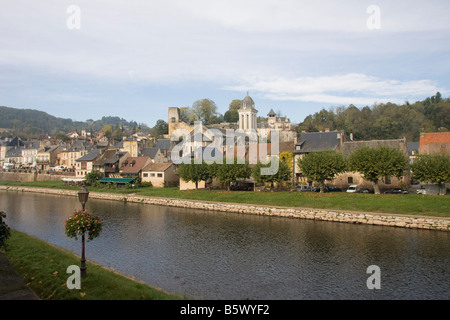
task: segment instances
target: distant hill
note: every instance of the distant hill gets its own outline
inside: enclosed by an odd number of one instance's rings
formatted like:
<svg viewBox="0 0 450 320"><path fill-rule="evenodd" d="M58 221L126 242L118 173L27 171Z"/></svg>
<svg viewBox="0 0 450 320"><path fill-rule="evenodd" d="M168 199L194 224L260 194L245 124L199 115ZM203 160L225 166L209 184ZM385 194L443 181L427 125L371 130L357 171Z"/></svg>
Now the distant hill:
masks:
<svg viewBox="0 0 450 320"><path fill-rule="evenodd" d="M139 126L135 121L128 121L117 117L109 116L95 121L91 119L84 122L80 121L74 121L71 119L66 119L53 116L45 112L31 109L20 109L0 106L0 128L8 129L8 133L29 138L33 138L37 137L41 134L47 134L53 136L59 133L66 133L77 130L100 131L104 125L111 125L113 128L117 126L123 127L129 129Z"/></svg>

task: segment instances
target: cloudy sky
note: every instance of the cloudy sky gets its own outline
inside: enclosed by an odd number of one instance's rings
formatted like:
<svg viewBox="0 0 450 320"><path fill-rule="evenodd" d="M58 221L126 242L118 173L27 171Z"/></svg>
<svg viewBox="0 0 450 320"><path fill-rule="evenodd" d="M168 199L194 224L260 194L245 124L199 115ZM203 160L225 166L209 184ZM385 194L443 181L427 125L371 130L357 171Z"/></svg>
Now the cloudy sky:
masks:
<svg viewBox="0 0 450 320"><path fill-rule="evenodd" d="M362 106L389 101L399 103L421 100L440 91L445 98L450 95L450 4L447 0L413 1L318 0L314 1L286 0L138 0L94 1L74 0L12 1L0 0L0 105L41 110L53 115L76 120L99 119L103 116L116 116L153 126L158 119L167 120L167 108L190 106L198 99L208 98L216 102L220 113L224 113L233 99L243 99L248 91L261 115L266 115L271 108L289 117L292 122L301 122L308 115L321 109L352 104Z"/></svg>

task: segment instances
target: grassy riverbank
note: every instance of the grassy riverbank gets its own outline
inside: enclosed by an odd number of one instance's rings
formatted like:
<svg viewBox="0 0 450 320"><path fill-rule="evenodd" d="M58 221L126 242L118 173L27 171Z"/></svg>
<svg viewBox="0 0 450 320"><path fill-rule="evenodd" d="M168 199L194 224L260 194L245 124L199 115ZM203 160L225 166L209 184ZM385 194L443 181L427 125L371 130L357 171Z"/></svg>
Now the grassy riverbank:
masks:
<svg viewBox="0 0 450 320"><path fill-rule="evenodd" d="M434 217L450 217L450 196L442 196L407 194L355 194L342 192L321 194L317 193L292 191L268 192L240 192L220 190L191 190L181 191L177 188L154 188L150 187L133 189L118 188L114 189L88 187L91 192L106 192L124 194L135 194L145 196L184 199L203 201L212 201L287 207L296 207L345 210L379 213L418 215ZM59 181L26 182L0 181L0 185L13 186L23 186L76 190L80 187L68 186Z"/></svg>
<svg viewBox="0 0 450 320"><path fill-rule="evenodd" d="M177 300L182 298L133 280L103 267L87 261L87 277L81 281L81 289L69 290L66 285L67 278L71 275L66 273L67 267L71 265L80 265L80 258L72 253L15 230L11 230L12 235L8 241L8 249L5 253L11 263L27 285L43 300L72 300L76 299L89 300Z"/></svg>

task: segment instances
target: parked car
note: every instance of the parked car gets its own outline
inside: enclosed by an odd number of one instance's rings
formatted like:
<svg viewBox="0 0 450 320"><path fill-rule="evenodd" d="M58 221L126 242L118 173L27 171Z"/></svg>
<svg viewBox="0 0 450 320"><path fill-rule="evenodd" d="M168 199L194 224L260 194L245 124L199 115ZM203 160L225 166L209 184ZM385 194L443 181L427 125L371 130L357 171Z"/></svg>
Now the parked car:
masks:
<svg viewBox="0 0 450 320"><path fill-rule="evenodd" d="M324 188L324 192L340 192L343 190L335 186L325 186ZM320 192L320 186L319 186L312 188L311 191L316 192Z"/></svg>
<svg viewBox="0 0 450 320"><path fill-rule="evenodd" d="M352 193L356 193L360 192L360 186L358 185L351 185L347 188L346 192Z"/></svg>
<svg viewBox="0 0 450 320"><path fill-rule="evenodd" d="M387 194L407 194L408 192L408 191L402 188L393 188L395 189L388 190L383 193Z"/></svg>
<svg viewBox="0 0 450 320"><path fill-rule="evenodd" d="M49 171L53 171L58 172L63 171L63 167L59 166L55 166L57 167L51 167L50 166Z"/></svg>
<svg viewBox="0 0 450 320"><path fill-rule="evenodd" d="M417 190L417 194L427 194L426 190L427 189L421 188Z"/></svg>
<svg viewBox="0 0 450 320"><path fill-rule="evenodd" d="M364 189L363 190L362 188L361 193L374 193L374 191L370 189L366 188Z"/></svg>
<svg viewBox="0 0 450 320"><path fill-rule="evenodd" d="M230 186L230 189L233 191L253 191L253 184L249 183L237 182Z"/></svg>
<svg viewBox="0 0 450 320"><path fill-rule="evenodd" d="M335 186L327 186L326 188L325 186L326 192L342 192L342 189Z"/></svg>
<svg viewBox="0 0 450 320"><path fill-rule="evenodd" d="M8 170L13 169L15 168L15 164L11 163L4 163L3 168L4 169Z"/></svg>
<svg viewBox="0 0 450 320"><path fill-rule="evenodd" d="M311 187L307 185L298 185L296 188L297 191L311 191Z"/></svg>

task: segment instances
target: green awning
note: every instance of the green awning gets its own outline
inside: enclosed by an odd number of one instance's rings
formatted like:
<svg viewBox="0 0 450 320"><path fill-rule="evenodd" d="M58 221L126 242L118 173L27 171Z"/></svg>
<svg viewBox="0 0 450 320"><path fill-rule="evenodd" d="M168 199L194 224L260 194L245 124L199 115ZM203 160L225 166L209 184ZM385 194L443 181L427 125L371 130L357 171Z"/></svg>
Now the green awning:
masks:
<svg viewBox="0 0 450 320"><path fill-rule="evenodd" d="M133 182L136 179L130 178L103 178L99 180L99 182L110 183L108 182L120 184L125 184Z"/></svg>

